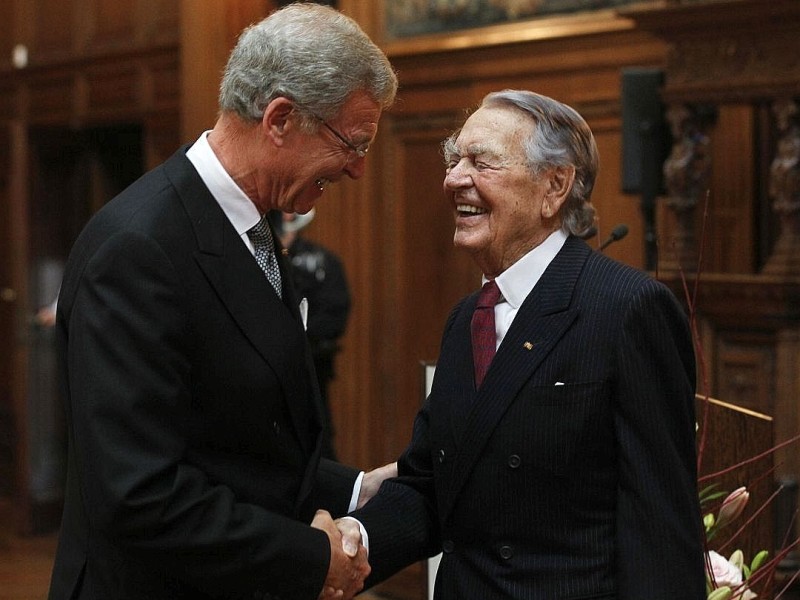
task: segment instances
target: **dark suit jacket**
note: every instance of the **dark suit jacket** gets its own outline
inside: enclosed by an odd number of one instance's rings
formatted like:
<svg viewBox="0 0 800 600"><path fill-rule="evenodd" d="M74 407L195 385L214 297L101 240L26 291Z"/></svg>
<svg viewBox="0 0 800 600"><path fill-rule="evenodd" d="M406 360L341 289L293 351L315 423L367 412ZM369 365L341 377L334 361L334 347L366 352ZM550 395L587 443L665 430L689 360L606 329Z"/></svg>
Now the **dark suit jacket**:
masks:
<svg viewBox="0 0 800 600"><path fill-rule="evenodd" d="M317 598L328 569L330 548L327 535L308 526L318 506L339 514L346 511L357 471L320 460L321 405L295 297L289 285L282 302L187 158L184 148L107 204L90 221L71 252L59 296L57 333L65 386L70 450L66 502L50 593L50 599L198 599L214 597Z"/></svg>
<svg viewBox="0 0 800 600"><path fill-rule="evenodd" d="M469 325L477 293L458 304L446 325L431 393L415 422L412 440L399 462L399 479L386 482L374 500L355 514L369 531L373 583L424 555L443 549L435 593L437 599L458 600L506 598L533 600L585 599L652 600L698 600L705 599L701 525L696 486L694 398L695 369L693 348L685 314L667 288L642 273L593 251L579 239L570 237L521 307L477 394L474 387Z"/></svg>

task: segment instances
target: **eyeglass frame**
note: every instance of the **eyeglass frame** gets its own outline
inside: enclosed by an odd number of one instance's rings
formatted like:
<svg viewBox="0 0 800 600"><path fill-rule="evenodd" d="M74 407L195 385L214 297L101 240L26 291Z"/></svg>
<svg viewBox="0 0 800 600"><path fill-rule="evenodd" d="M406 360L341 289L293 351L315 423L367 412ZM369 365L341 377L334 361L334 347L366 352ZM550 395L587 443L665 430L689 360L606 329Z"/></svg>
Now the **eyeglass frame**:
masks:
<svg viewBox="0 0 800 600"><path fill-rule="evenodd" d="M350 150L355 153L358 158L365 158L369 150L370 143L363 144L362 146L358 147L340 133L325 121L315 115L314 116L321 121L322 125L326 128Z"/></svg>
<svg viewBox="0 0 800 600"><path fill-rule="evenodd" d="M360 159L365 158L369 150L370 142L359 147L357 146L329 124L325 119L314 113L305 109L306 112L316 119L341 142Z"/></svg>

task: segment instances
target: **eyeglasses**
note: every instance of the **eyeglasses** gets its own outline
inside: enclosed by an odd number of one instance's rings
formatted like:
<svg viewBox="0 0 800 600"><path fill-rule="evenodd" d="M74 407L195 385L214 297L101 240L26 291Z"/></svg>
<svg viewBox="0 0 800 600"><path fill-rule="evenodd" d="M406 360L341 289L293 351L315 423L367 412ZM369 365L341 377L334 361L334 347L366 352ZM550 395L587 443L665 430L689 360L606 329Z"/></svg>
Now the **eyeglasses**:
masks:
<svg viewBox="0 0 800 600"><path fill-rule="evenodd" d="M321 122L324 127L325 127L349 149L355 153L358 158L365 158L369 149L369 143L363 144L360 146L356 146L325 121L318 117L317 117Z"/></svg>
<svg viewBox="0 0 800 600"><path fill-rule="evenodd" d="M316 114L306 109L306 113L309 114L316 119L338 139L342 143L359 158L365 158L368 152L370 144L367 143L357 146L330 125L326 121Z"/></svg>

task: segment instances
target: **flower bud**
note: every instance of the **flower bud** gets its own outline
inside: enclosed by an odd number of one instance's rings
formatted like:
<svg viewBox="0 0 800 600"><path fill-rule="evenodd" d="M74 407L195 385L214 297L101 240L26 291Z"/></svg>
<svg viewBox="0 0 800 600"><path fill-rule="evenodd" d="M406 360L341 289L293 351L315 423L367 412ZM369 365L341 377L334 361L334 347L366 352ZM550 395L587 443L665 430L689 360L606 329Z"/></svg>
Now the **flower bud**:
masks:
<svg viewBox="0 0 800 600"><path fill-rule="evenodd" d="M727 496L722 505L719 511L717 519L717 527L722 528L740 516L749 500L749 493L745 487L740 487Z"/></svg>
<svg viewBox="0 0 800 600"><path fill-rule="evenodd" d="M737 550L733 552L728 560L734 566L741 571L744 563L744 556L742 551L737 549Z"/></svg>
<svg viewBox="0 0 800 600"><path fill-rule="evenodd" d="M750 569L752 574L753 573L762 566L769 556L769 552L766 550L762 550L756 554L751 563Z"/></svg>
<svg viewBox="0 0 800 600"><path fill-rule="evenodd" d="M732 592L731 588L727 586L724 586L719 588L715 589L707 596L707 600L729 600L732 596Z"/></svg>

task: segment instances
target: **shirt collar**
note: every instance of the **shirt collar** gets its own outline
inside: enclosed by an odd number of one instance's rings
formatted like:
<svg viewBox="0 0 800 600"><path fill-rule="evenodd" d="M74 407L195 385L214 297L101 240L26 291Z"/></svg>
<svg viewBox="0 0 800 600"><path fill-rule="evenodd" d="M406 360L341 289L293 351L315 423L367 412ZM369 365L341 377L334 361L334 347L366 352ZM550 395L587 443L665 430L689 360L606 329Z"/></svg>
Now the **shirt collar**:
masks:
<svg viewBox="0 0 800 600"><path fill-rule="evenodd" d="M234 181L224 168L211 147L207 139L210 132L205 130L187 152L186 156L195 167L201 179L233 225L239 235L243 235L262 218L255 205Z"/></svg>
<svg viewBox="0 0 800 600"><path fill-rule="evenodd" d="M514 309L518 309L530 293L550 263L558 253L566 241L567 235L563 230L559 229L546 238L544 242L534 248L498 276L496 281L503 298ZM483 281L487 281L484 276Z"/></svg>

